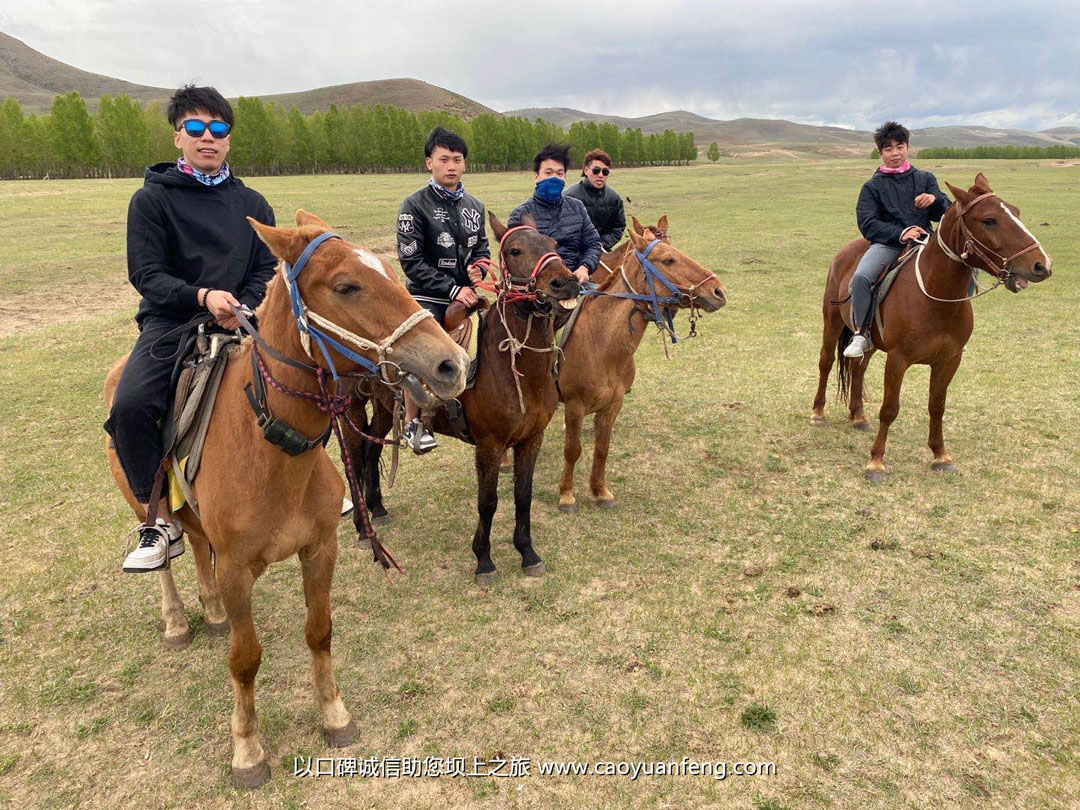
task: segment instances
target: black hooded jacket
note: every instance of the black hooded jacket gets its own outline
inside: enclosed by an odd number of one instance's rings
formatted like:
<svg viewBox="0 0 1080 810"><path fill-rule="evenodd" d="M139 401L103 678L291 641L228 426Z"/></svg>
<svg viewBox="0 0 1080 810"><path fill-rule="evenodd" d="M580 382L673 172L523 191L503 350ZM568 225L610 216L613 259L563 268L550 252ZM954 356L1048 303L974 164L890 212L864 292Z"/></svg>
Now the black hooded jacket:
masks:
<svg viewBox="0 0 1080 810"><path fill-rule="evenodd" d="M901 248L900 236L908 228L914 225L922 228L928 233L932 232L931 222L940 220L952 202L940 189L933 174L911 167L908 171L898 174L886 174L878 170L862 187L857 204L856 213L859 230L869 242ZM932 194L936 201L926 208L918 209L914 203L915 198L922 193Z"/></svg>
<svg viewBox="0 0 1080 810"><path fill-rule="evenodd" d="M564 190L564 195L576 198L584 204L590 219L599 234L604 251L610 251L622 239L626 226L626 220L623 202L618 193L609 185L597 190L586 178Z"/></svg>
<svg viewBox="0 0 1080 810"><path fill-rule="evenodd" d="M200 288L227 290L253 310L261 302L278 261L244 218L248 216L264 224L275 225L274 212L263 197L233 175L217 186L206 186L168 162L146 168L143 187L136 191L129 203L127 229L127 259L129 280L142 296L136 320L141 323L145 317L157 316L185 322L201 311L196 297Z"/></svg>

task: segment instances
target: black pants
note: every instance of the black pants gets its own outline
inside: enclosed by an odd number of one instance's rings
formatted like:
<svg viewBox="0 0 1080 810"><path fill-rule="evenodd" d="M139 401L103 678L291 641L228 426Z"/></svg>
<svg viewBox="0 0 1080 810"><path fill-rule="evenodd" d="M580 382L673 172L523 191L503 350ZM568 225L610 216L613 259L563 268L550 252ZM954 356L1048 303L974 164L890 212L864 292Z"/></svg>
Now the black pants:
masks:
<svg viewBox="0 0 1080 810"><path fill-rule="evenodd" d="M143 504L149 501L154 477L163 457L160 423L170 402L170 386L175 359L168 359L191 331L166 334L184 325L182 321L148 317L142 321L140 334L124 368L116 390L109 417L104 427L114 440L117 455L135 498Z"/></svg>

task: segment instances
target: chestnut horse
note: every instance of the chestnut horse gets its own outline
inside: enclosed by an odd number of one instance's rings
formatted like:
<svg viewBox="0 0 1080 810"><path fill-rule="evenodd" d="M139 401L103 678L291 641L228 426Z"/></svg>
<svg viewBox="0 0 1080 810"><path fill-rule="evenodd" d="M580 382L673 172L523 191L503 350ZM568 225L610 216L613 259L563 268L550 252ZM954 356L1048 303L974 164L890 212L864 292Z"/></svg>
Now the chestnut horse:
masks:
<svg viewBox="0 0 1080 810"><path fill-rule="evenodd" d="M252 340L246 340L225 370L209 427L200 470L194 484L199 516L187 505L178 512L190 540L208 627L231 628L229 665L236 696L232 720L232 779L238 787L256 787L270 778L270 768L260 742L253 687L262 655L252 615L252 590L256 580L270 564L297 555L300 560L307 614L305 636L312 658L315 692L325 736L331 746L348 745L357 729L339 694L332 668L330 590L337 554L337 528L345 486L321 445L293 457L265 440L243 390L253 381ZM439 397L452 398L464 388L467 358L434 321L417 318L419 308L394 273L370 252L336 237L317 247L295 283L311 313L365 340L390 346L395 365L418 378ZM258 312L262 340L283 356L308 364L285 281L276 275ZM298 210L296 229L276 228L249 221L280 262L282 275L311 242L331 229L314 216ZM310 399L294 397L270 385L265 394L273 414L309 438L327 431L330 418ZM187 620L169 568L160 572L166 644L179 648L189 641ZM321 390L314 375L275 359L268 351L259 351L268 373L281 385L317 396ZM107 455L114 480L139 518L144 520L146 511L133 497L113 449ZM110 404L126 358L114 364L105 381L105 401ZM358 364L338 354L332 363L343 373L358 370Z"/></svg>
<svg viewBox="0 0 1080 810"><path fill-rule="evenodd" d="M590 281L600 285L607 280L608 276L624 263L628 251L632 250L632 243L629 238L616 246L610 251L602 254L596 270L590 276ZM670 243L668 236L668 219L665 213L655 225L648 226L648 230L652 232L652 237L657 239L666 244ZM631 227L638 235L644 235L645 228L636 217L631 216Z"/></svg>
<svg viewBox="0 0 1080 810"><path fill-rule="evenodd" d="M565 417L564 469L560 483L559 510L565 512L577 511L573 491L574 467L582 451L580 439L583 419L594 413L594 448L589 490L598 506L613 507L616 500L606 485L606 463L613 426L635 377L634 355L653 316L650 303L617 296L638 293L648 288L641 256L655 236L653 230L643 230L636 219L618 264L610 265L612 272L602 281L599 294L586 297L570 334L563 346L558 382L560 401L564 403ZM648 259L680 292L680 304L663 305L669 309L695 307L711 313L726 304L726 290L714 274L669 244L662 241L648 254ZM667 216L658 223L666 240Z"/></svg>
<svg viewBox="0 0 1080 810"><path fill-rule="evenodd" d="M534 468L545 430L558 404L553 372L555 358L553 318L557 309L574 309L580 285L555 252L555 240L538 232L528 214L519 226L508 229L490 212L491 227L499 240L503 279L495 288L499 297L482 315L477 344L477 367L474 384L459 397L475 449L479 519L471 548L477 560L474 580L484 586L492 581L497 570L490 556L490 531L498 500L497 489L500 461L508 448L514 448L515 543L525 575L537 577L544 573L544 564L533 548L531 534L531 510ZM356 436L345 438L349 454L364 470L365 500L376 519L388 515L382 501L378 462L383 447ZM370 431L377 437L384 437L391 428L393 402L389 392L375 388ZM456 436L444 408L435 414L431 426L439 433ZM355 404L350 415L355 423L365 418L363 404Z"/></svg>
<svg viewBox="0 0 1080 810"><path fill-rule="evenodd" d="M879 415L879 429L864 476L873 483L885 481L884 452L889 427L898 414L901 385L906 371L913 363L931 366L929 402L930 423L928 445L933 454L932 471L955 472L955 466L945 448L942 425L948 387L962 360L962 351L973 330L973 312L968 291L973 269L983 269L1014 293L1051 276L1052 259L1019 218L1019 210L994 193L981 172L967 191L947 184L955 200L942 219L937 232L901 271L881 306L872 331L874 346L886 352L885 391ZM835 355L839 357L838 375L841 397L848 400L852 424L859 429L870 429L863 411L862 383L872 352L852 364L841 354L851 337L849 306L842 307L852 274L869 243L861 238L845 246L831 263L823 301L824 330L819 362L819 383L813 406L811 425L824 425L826 386Z"/></svg>

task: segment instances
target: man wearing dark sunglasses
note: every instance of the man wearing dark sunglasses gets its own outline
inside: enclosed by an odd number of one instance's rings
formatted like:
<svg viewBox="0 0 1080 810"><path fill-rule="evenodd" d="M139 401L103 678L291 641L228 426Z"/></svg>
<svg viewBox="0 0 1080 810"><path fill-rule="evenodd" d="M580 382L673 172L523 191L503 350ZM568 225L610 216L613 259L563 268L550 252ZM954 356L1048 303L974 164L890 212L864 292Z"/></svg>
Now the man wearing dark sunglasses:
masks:
<svg viewBox="0 0 1080 810"><path fill-rule="evenodd" d="M267 225L275 225L274 213L260 193L246 187L232 172L227 161L234 110L215 88L184 86L171 97L166 114L174 131L174 144L182 153L177 161L154 164L145 171L143 186L135 192L128 207L127 254L129 280L142 296L136 317L140 333L121 375L105 430L110 434L134 497L142 504L149 504L154 476L163 456L159 425L169 402L173 361L169 358L191 330L184 330L197 315L209 312L216 327L230 331L238 326L230 306L258 307L278 262L246 221L247 215ZM182 528L163 514L155 527L140 528L139 543L123 562L125 572L155 571L184 551Z"/></svg>
<svg viewBox="0 0 1080 810"><path fill-rule="evenodd" d="M590 219L599 234L604 251L610 251L622 239L626 226L626 222L623 201L616 191L608 185L611 168L611 159L607 153L599 149L593 149L583 158L582 180L565 191L563 195L573 197L584 203Z"/></svg>

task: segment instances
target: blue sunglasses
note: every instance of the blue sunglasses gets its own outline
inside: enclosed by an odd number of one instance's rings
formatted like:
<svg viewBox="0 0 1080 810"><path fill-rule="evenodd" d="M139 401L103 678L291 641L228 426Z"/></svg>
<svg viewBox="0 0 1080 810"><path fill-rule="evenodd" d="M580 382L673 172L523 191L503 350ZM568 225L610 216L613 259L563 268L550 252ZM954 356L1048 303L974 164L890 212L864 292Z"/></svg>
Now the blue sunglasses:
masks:
<svg viewBox="0 0 1080 810"><path fill-rule="evenodd" d="M229 134L231 127L228 123L218 120L213 120L208 124L200 120L190 119L183 122L182 127L187 134L194 138L202 137L208 127L213 138L218 139L224 138Z"/></svg>

